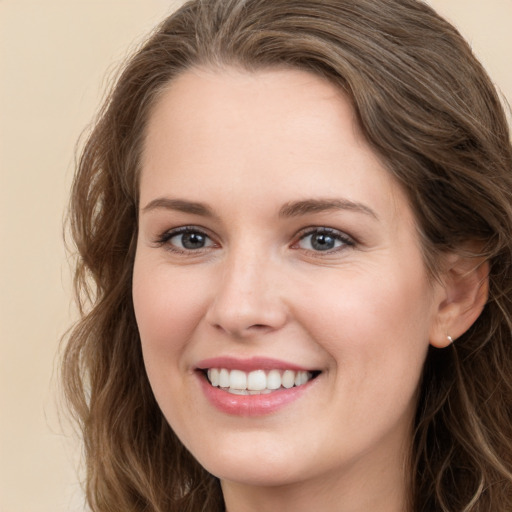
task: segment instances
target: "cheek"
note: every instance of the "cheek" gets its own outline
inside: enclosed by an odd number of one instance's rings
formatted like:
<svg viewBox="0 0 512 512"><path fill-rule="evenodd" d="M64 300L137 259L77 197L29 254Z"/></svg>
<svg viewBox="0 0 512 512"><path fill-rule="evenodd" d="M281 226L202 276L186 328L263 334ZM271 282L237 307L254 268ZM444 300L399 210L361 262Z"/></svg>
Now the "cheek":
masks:
<svg viewBox="0 0 512 512"><path fill-rule="evenodd" d="M154 354L157 358L167 355L176 355L185 347L193 331L202 317L203 303L201 296L201 288L193 276L181 277L170 271L170 267L147 262L142 258L136 258L133 277L133 298L135 314L146 361Z"/></svg>
<svg viewBox="0 0 512 512"><path fill-rule="evenodd" d="M307 318L308 329L335 361L337 370L344 375L354 372L354 379L361 382L357 374L368 374L368 382L378 382L378 376L389 378L390 382L405 379L416 383L419 377L428 346L429 329L432 320L430 296L427 280L422 278L421 270L397 268L380 266L376 272L358 272L353 269L346 273L340 272L336 279L316 280L316 285L303 290L300 317Z"/></svg>
<svg viewBox="0 0 512 512"><path fill-rule="evenodd" d="M330 353L335 363L333 378L336 390L343 390L331 400L338 410L350 410L352 415L342 420L347 431L361 432L360 443L372 438L380 432L392 431L398 423L412 421L415 408L418 387L428 346L429 305L424 296L428 294L421 283L399 278L399 274L390 274L385 277L374 276L367 279L357 279L357 283L345 280L346 288L340 284L342 293L337 301L329 301L331 305L324 314L322 322L312 316L319 337L323 336L323 348ZM377 424L381 429L374 430Z"/></svg>
<svg viewBox="0 0 512 512"><path fill-rule="evenodd" d="M170 425L186 424L187 411L193 402L183 376L190 375L185 353L192 343L195 331L203 315L203 310L199 283L190 276L185 277L178 272L172 272L168 265L138 257L135 261L133 277L133 299L135 314L140 336L145 368L154 395Z"/></svg>

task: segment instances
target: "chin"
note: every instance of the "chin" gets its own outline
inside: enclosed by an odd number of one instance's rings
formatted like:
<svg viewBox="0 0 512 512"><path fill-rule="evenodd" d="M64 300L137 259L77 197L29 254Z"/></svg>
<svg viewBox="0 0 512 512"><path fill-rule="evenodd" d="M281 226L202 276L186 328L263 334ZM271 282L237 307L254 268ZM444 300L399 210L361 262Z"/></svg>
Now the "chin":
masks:
<svg viewBox="0 0 512 512"><path fill-rule="evenodd" d="M196 458L205 469L222 481L232 481L240 484L264 487L286 485L305 478L306 467L302 468L300 463L303 458L299 455L301 450L294 450L293 454L289 453L289 446L284 449L282 443L276 448L275 443L253 442L244 449L233 449L227 446L216 445L206 453L197 453Z"/></svg>
<svg viewBox="0 0 512 512"><path fill-rule="evenodd" d="M257 464L253 464L253 467L248 467L247 461L242 468L237 464L221 463L223 464L213 464L211 468L206 467L207 470L222 481L236 482L238 484L257 487L278 487L288 485L303 480L297 472L297 467L291 473L289 464L279 465L275 466L267 461Z"/></svg>

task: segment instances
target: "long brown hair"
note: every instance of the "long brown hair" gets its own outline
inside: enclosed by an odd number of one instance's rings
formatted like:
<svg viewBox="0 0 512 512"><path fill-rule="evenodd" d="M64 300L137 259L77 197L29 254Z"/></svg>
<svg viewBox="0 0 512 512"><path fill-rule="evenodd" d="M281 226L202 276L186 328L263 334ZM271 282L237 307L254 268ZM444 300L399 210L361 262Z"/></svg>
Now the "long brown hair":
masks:
<svg viewBox="0 0 512 512"><path fill-rule="evenodd" d="M337 84L351 99L366 138L407 193L420 230L427 267L435 277L439 253L456 251L475 240L490 264L490 297L482 314L468 332L445 350L429 349L421 387L410 464L410 509L419 512L509 512L512 508L512 150L506 119L493 85L459 33L420 0L192 0L163 22L128 62L110 94L81 153L72 191L69 225L77 248L75 285L82 318L68 335L63 358L63 380L67 397L82 430L85 447L87 500L94 512L222 511L223 502L218 479L207 473L181 445L156 404L145 373L131 297L131 279L137 232L139 158L147 120L160 91L178 74L194 66L237 66L248 70L284 66L308 70Z"/></svg>

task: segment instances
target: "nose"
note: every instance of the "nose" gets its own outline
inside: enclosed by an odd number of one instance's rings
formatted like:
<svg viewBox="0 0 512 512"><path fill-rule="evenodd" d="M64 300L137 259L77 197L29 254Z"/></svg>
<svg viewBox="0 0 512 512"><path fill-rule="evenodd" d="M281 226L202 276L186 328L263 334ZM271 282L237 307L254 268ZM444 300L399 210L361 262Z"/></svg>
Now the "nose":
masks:
<svg viewBox="0 0 512 512"><path fill-rule="evenodd" d="M286 323L288 316L288 311L279 289L279 271L277 263L262 255L249 255L238 254L226 259L223 263L223 267L218 276L218 285L215 289L216 293L206 314L206 321L216 329L236 338L246 338L278 330Z"/></svg>

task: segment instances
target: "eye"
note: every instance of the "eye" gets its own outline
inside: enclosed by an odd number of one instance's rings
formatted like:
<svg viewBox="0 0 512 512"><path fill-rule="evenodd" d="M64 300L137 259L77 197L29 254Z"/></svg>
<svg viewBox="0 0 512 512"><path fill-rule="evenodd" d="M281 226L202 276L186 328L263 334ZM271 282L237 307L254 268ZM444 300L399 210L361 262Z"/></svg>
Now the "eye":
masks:
<svg viewBox="0 0 512 512"><path fill-rule="evenodd" d="M159 239L158 242L161 245L167 245L172 250L179 252L198 251L215 245L212 239L205 233L197 228L189 227L184 227L165 232Z"/></svg>
<svg viewBox="0 0 512 512"><path fill-rule="evenodd" d="M303 233L296 245L298 248L318 252L323 252L336 251L336 250L346 246L353 246L354 242L350 237L339 231L331 228L314 228Z"/></svg>

